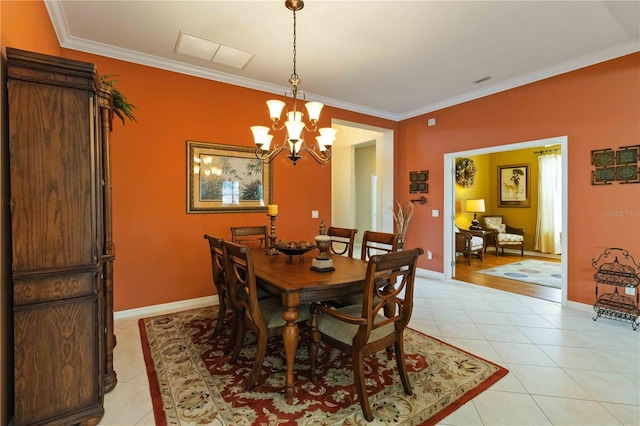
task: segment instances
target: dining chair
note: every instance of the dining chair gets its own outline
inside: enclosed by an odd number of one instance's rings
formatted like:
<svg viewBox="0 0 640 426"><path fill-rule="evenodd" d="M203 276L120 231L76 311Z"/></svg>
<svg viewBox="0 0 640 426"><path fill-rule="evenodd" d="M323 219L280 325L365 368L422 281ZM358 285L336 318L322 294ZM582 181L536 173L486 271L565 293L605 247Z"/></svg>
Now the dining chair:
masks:
<svg viewBox="0 0 640 426"><path fill-rule="evenodd" d="M372 231L366 230L363 236L361 250L361 260L368 260L373 254L381 254L395 252L398 250L398 234L389 233Z"/></svg>
<svg viewBox="0 0 640 426"><path fill-rule="evenodd" d="M203 237L208 240L211 256L213 283L217 291L219 306L217 322L213 332L213 337L218 336L222 330L227 310L232 311L232 325L229 342L224 352L227 353L232 349L234 341L233 336L235 336L237 329L237 314L229 294L225 278L224 269L223 246L224 240L207 234Z"/></svg>
<svg viewBox="0 0 640 426"><path fill-rule="evenodd" d="M373 256L368 260L364 292L359 304L336 308L317 302L311 304L311 310L309 354L312 381L314 381L319 344L322 341L351 355L355 386L363 413L367 421L372 421L373 417L366 390L365 357L392 346L394 350L398 371L406 395L413 395L405 364L403 336L412 314L415 273L418 257L424 252L420 247L410 250ZM396 283L392 288L381 283L381 281ZM393 305L392 314L385 308L389 305Z"/></svg>
<svg viewBox="0 0 640 426"><path fill-rule="evenodd" d="M250 330L257 335L257 346L252 370L247 381L247 390L251 389L256 385L265 357L268 338L278 335L282 335L286 322L283 318L284 309L280 299L273 297L259 299L252 253L248 247L225 240L223 252L226 278L232 302L237 310L238 318L238 325L230 361L231 365L236 362L241 350L246 332ZM298 323L305 323L310 317L309 304L302 304L299 309Z"/></svg>
<svg viewBox="0 0 640 426"><path fill-rule="evenodd" d="M341 255L346 255L349 257L353 257L355 235L358 231L357 229L334 227L329 227L327 234L331 239L329 249L330 253Z"/></svg>
<svg viewBox="0 0 640 426"><path fill-rule="evenodd" d="M239 244L250 246L256 246L256 242L258 247L267 247L268 235L267 226L244 226L242 227L231 227L232 241Z"/></svg>
<svg viewBox="0 0 640 426"><path fill-rule="evenodd" d="M372 231L368 230L364 234L362 239L361 254L361 259L367 261L373 254L382 254L396 252L398 248L398 240L399 236L396 234ZM351 305L358 303L361 298L361 295L354 295L339 298L331 302L337 307Z"/></svg>

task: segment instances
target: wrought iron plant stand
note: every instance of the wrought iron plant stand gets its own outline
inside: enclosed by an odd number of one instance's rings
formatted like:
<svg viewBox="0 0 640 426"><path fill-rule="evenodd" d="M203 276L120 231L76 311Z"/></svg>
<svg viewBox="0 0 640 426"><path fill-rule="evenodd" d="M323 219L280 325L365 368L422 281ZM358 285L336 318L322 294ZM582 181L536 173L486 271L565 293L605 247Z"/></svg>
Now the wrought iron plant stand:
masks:
<svg viewBox="0 0 640 426"><path fill-rule="evenodd" d="M622 320L631 321L633 330L637 330L640 319L640 315L638 287L640 283L640 267L626 250L618 248L608 248L596 259L592 259L592 265L596 270L594 277L596 285L596 302L593 307L597 315L593 318L594 322L601 316ZM618 290L619 287L634 289L635 298L620 294ZM598 296L599 285L614 286L614 292L604 293Z"/></svg>

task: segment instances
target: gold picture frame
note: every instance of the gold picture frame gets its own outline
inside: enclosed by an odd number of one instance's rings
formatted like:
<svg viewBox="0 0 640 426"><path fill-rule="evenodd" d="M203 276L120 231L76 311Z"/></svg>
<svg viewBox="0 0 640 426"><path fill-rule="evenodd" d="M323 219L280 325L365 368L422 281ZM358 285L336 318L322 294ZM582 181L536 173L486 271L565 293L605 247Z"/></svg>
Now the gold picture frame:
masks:
<svg viewBox="0 0 640 426"><path fill-rule="evenodd" d="M526 208L530 207L531 202L530 185L530 177L529 173L530 169L530 164L518 164L514 165L498 166L498 185L497 189L498 195L498 207L521 207Z"/></svg>
<svg viewBox="0 0 640 426"><path fill-rule="evenodd" d="M187 141L187 213L222 213L245 212L267 212L267 205L272 203L273 174L271 163L265 164L255 156L255 149L237 146L191 141Z"/></svg>

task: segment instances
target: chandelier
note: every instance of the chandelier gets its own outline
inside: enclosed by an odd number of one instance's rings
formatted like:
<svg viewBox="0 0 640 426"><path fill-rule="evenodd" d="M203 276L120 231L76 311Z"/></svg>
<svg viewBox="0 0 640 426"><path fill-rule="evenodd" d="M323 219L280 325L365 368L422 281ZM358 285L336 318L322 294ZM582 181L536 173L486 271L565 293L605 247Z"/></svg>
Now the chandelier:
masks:
<svg viewBox="0 0 640 426"><path fill-rule="evenodd" d="M296 12L304 7L303 0L285 0L285 6L293 12L293 72L290 77L289 82L293 88L285 90L284 101L278 100L267 100L267 104L272 122L271 127L263 126L252 126L251 130L257 147L255 153L256 157L265 163L269 163L282 152L289 153L288 158L292 160L294 165L305 151L320 164L325 164L331 159L331 148L335 138L336 130L331 128L322 128L318 129L317 124L323 104L319 102L306 102L305 92L297 88L300 80L296 72ZM271 149L271 141L274 135L268 134L270 130L279 131L286 130L285 142L280 147L277 143ZM316 136L317 150L315 146L309 147L303 138L303 130L313 133L320 133ZM306 107L309 125L303 122L302 104ZM285 111L286 122L281 126L280 120L283 109Z"/></svg>

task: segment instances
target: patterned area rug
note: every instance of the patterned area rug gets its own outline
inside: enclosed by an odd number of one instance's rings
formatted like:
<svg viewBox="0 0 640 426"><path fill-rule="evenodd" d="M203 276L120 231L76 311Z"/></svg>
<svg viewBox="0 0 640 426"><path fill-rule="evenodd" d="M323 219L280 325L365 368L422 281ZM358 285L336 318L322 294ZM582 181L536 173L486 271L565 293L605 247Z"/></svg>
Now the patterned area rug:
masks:
<svg viewBox="0 0 640 426"><path fill-rule="evenodd" d="M214 306L139 320L139 324L157 425L353 425L366 423L356 397L350 357L335 349L324 345L320 347L316 380L310 381L306 332L302 330L295 366L296 393L294 406L286 404L283 393L286 371L283 345L280 338L271 338L258 385L251 391L246 391L244 383L251 369L255 348L253 334L248 334L240 357L234 365L228 364L228 356L222 353L229 337L212 338L218 307ZM504 368L413 330L405 332L405 348L408 370L414 396L405 395L393 360L388 362L385 351L366 359L367 386L375 424L427 425L434 424L486 389L509 372Z"/></svg>
<svg viewBox="0 0 640 426"><path fill-rule="evenodd" d="M478 273L514 280L526 282L561 289L561 263L557 262L552 262L529 259L479 271Z"/></svg>

